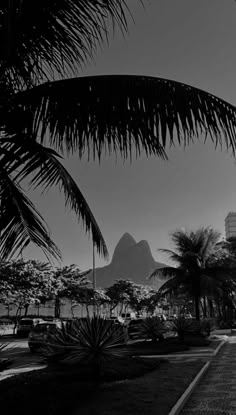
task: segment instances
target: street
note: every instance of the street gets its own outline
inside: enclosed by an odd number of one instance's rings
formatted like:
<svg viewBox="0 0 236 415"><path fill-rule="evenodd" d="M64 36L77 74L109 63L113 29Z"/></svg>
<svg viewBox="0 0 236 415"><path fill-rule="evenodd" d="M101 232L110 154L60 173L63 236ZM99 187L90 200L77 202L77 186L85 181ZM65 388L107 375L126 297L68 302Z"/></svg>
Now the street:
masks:
<svg viewBox="0 0 236 415"><path fill-rule="evenodd" d="M13 359L13 362L9 369L0 372L0 380L4 379L15 374L32 370L39 369L45 367L45 364L42 363L42 359L39 355L31 353L28 347L28 343L26 338L20 339L12 339L11 337L7 337L1 340L6 343L8 343L7 347L0 354L1 358L9 358Z"/></svg>

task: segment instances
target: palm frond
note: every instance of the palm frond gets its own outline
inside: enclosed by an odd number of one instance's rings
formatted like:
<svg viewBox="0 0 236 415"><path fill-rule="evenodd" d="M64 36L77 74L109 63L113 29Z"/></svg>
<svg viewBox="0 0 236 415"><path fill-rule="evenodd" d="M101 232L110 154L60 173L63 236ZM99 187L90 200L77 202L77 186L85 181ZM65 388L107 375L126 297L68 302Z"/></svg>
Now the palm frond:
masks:
<svg viewBox="0 0 236 415"><path fill-rule="evenodd" d="M210 227L201 227L195 231L177 230L171 233L171 238L174 243L176 247L176 251L179 252L177 256L173 254L173 258L176 258L177 262L181 263L180 258L183 262L184 257L192 256L193 258L195 254L197 259L197 256L199 260L204 261L211 253L220 238L220 233L214 229ZM179 260L177 259L179 255Z"/></svg>
<svg viewBox="0 0 236 415"><path fill-rule="evenodd" d="M7 147L12 157L13 163L8 169L14 170L18 169L18 174L14 177L18 182L32 175L31 183L34 187L41 186L46 190L53 186L58 186L60 190L64 192L65 198L65 204L73 210L77 216L79 221L81 219L85 227L86 232L91 233L93 241L99 253L108 259L108 251L102 234L89 206L76 183L71 176L63 166L58 159L58 155L54 150L47 148L32 140L20 136L10 140ZM6 156L1 159L5 161Z"/></svg>
<svg viewBox="0 0 236 415"><path fill-rule="evenodd" d="M170 234L172 242L175 244L176 250L178 252L179 256L183 258L186 254L191 253L199 253L199 241L197 237L196 239L196 232L183 230L178 230L179 229L176 230Z"/></svg>
<svg viewBox="0 0 236 415"><path fill-rule="evenodd" d="M185 84L165 79L151 77L126 75L103 76L74 78L67 80L46 83L15 95L15 99L10 104L8 114L5 118L5 127L7 134L10 130L16 133L24 131L29 136L39 137L42 143L48 140L48 132L50 145L62 152L66 150L70 153L77 151L80 157L87 151L89 157L100 159L103 152L114 152L119 153L125 158L131 156L133 149L138 156L142 151L149 155L155 155L166 159L166 146L177 144L185 146L203 133L212 140L215 146L224 144L234 155L236 146L236 107L211 94Z"/></svg>
<svg viewBox="0 0 236 415"><path fill-rule="evenodd" d="M159 288L158 293L162 296L164 296L170 294L178 294L181 290L182 287L180 279L177 277L173 277L167 281Z"/></svg>
<svg viewBox="0 0 236 415"><path fill-rule="evenodd" d="M204 259L205 258L211 254L216 245L219 241L221 237L221 234L217 231L214 229L210 227L206 227L208 228L203 228L203 232L205 237L205 240L202 247L201 251L201 255Z"/></svg>
<svg viewBox="0 0 236 415"><path fill-rule="evenodd" d="M158 277L162 279L166 279L182 277L183 274L183 270L179 268L171 267L162 267L164 268L159 268L153 271L149 277L149 279L156 278L154 277Z"/></svg>
<svg viewBox="0 0 236 415"><path fill-rule="evenodd" d="M2 74L17 87L27 85L40 79L52 78L54 70L62 75L66 71L74 71L76 66L80 66L93 56L98 46L104 41L108 40L107 32L109 27L118 27L124 32L128 30L126 16L131 15L126 0L59 0L55 1L41 0L37 2L29 0L2 0L0 7L0 65Z"/></svg>
<svg viewBox="0 0 236 415"><path fill-rule="evenodd" d="M35 208L31 201L26 197L18 184L12 180L4 168L0 165L0 197L1 203L0 240L0 251L1 259L4 260L15 254L20 252L31 242L40 247L47 257L53 256L57 259L61 258L60 252L50 237L48 229L44 226L42 218Z"/></svg>
<svg viewBox="0 0 236 415"><path fill-rule="evenodd" d="M171 250L162 248L157 250L167 255L171 261L176 262L179 264L181 263L182 257L182 256Z"/></svg>

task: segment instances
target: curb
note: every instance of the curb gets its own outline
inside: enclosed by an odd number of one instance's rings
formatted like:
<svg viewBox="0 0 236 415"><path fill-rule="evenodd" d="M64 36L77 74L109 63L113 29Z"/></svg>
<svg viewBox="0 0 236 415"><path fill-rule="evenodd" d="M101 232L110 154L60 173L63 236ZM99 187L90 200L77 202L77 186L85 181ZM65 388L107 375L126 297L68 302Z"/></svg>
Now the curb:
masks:
<svg viewBox="0 0 236 415"><path fill-rule="evenodd" d="M216 356L223 345L225 344L226 340L227 339L223 339L213 353L213 356Z"/></svg>
<svg viewBox="0 0 236 415"><path fill-rule="evenodd" d="M210 364L210 362L206 362L205 364L200 371L195 377L188 387L176 403L172 408L168 415L178 415L183 408L189 398L193 392L195 388L201 379L208 369Z"/></svg>

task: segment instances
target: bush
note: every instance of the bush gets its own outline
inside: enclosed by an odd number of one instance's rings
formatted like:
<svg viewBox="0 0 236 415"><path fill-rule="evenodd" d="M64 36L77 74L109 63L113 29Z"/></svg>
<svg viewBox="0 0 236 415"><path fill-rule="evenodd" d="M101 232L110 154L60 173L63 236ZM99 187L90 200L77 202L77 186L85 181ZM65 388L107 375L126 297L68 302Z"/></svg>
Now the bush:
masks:
<svg viewBox="0 0 236 415"><path fill-rule="evenodd" d="M212 328L212 324L211 320L205 319L201 321L200 321L193 319L186 319L185 317L181 316L176 319L173 322L172 330L177 332L179 338L181 342L183 342L188 334L191 334L192 337L197 337L201 338L208 337Z"/></svg>
<svg viewBox="0 0 236 415"><path fill-rule="evenodd" d="M206 337L208 337L209 336L211 331L212 331L214 324L212 320L210 319L204 319L202 320L201 321L201 333Z"/></svg>
<svg viewBox="0 0 236 415"><path fill-rule="evenodd" d="M167 327L166 327L164 322L158 317L147 317L147 318L143 320L139 326L137 327L137 331L141 338L150 339L154 342L157 342L157 340L161 341L165 340L163 334L167 331Z"/></svg>
<svg viewBox="0 0 236 415"><path fill-rule="evenodd" d="M231 329L233 325L232 321L225 321L221 319L220 318L217 322L217 325L218 329Z"/></svg>
<svg viewBox="0 0 236 415"><path fill-rule="evenodd" d="M191 331L192 331L193 326L192 319L187 319L183 316L179 316L172 321L172 330L176 332L179 338L180 342L183 342L185 334Z"/></svg>
<svg viewBox="0 0 236 415"><path fill-rule="evenodd" d="M41 349L41 353L45 356L48 362L60 363L73 366L83 364L90 365L94 376L98 379L101 375L103 365L109 361L124 356L126 352L123 346L126 342L127 338L123 327L117 325L112 321L106 320L96 315L91 318L83 319L78 319L68 324L63 324L62 329L58 329L55 333L50 333L46 345Z"/></svg>

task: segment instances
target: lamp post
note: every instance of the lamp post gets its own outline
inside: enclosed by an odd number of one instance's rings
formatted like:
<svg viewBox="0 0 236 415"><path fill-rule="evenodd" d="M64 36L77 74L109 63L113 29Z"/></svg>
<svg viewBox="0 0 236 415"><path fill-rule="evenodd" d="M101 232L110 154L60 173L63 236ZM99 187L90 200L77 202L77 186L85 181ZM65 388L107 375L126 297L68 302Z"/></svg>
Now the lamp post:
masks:
<svg viewBox="0 0 236 415"><path fill-rule="evenodd" d="M93 240L93 289L94 293L93 304L93 313L95 316L96 312L95 295L96 285L96 280L95 263L95 245Z"/></svg>
<svg viewBox="0 0 236 415"><path fill-rule="evenodd" d="M96 287L96 279L95 264L95 249L94 240L93 242L93 288L95 291Z"/></svg>

